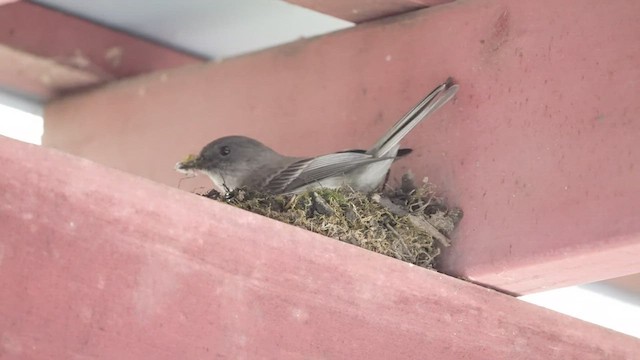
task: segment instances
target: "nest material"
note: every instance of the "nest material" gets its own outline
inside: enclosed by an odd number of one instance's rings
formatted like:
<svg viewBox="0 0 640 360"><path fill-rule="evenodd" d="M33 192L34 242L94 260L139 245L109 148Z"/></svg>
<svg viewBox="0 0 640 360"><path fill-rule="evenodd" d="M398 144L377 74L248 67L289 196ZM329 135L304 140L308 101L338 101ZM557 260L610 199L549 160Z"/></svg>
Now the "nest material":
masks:
<svg viewBox="0 0 640 360"><path fill-rule="evenodd" d="M399 186L380 193L367 194L356 192L348 188L336 189L318 189L295 195L272 195L241 189L225 194L213 190L204 196L277 220L304 228L317 233L426 268L432 268L436 258L440 253L440 248L449 246L450 242L448 238L462 217L462 211L457 208L448 209L440 198L436 197L432 187L426 180L421 187L416 187L410 175L404 175Z"/></svg>

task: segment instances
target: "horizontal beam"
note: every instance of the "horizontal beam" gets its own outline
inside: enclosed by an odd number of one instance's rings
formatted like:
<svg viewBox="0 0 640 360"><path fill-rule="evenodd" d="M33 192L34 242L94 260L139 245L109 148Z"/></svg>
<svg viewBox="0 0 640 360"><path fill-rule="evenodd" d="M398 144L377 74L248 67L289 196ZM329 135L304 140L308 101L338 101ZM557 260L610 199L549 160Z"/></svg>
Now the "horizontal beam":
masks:
<svg viewBox="0 0 640 360"><path fill-rule="evenodd" d="M286 0L287 2L304 7L342 19L356 23L360 23L386 17L400 14L431 6L437 5L453 1L454 0L347 0L343 1L339 0L318 1L312 0Z"/></svg>
<svg viewBox="0 0 640 360"><path fill-rule="evenodd" d="M5 290L0 298L0 330L3 335L2 354L23 358L80 358L97 356L114 359L203 358L321 358L378 359L431 357L441 359L479 358L500 359L527 357L551 359L640 358L640 340L524 303L518 299L284 224L46 148L41 148L0 137L0 165L8 176L0 176L2 225L0 286Z"/></svg>
<svg viewBox="0 0 640 360"><path fill-rule="evenodd" d="M30 54L0 44L0 86L4 89L40 100L46 100L65 92L93 87L114 79L88 71L61 64L55 61Z"/></svg>
<svg viewBox="0 0 640 360"><path fill-rule="evenodd" d="M116 79L191 64L200 63L202 59L186 54L110 29L25 1L2 6L0 12L0 87L47 99L62 93L97 85Z"/></svg>
<svg viewBox="0 0 640 360"><path fill-rule="evenodd" d="M286 154L305 156L354 147L366 148L435 85L451 74L461 85L456 99L412 132L403 144L416 150L395 167L395 177L409 168L420 178L428 176L453 205L459 205L466 212L452 245L440 264L446 272L512 293L522 294L552 288L602 280L640 272L639 172L640 154L637 135L640 131L640 72L636 60L640 58L640 49L635 45L640 26L634 15L640 12L640 1L597 2L572 1L518 2L495 0L456 2L257 53L232 60L153 75L52 103L45 109L44 143L158 181L190 190L210 183L181 181L172 166L216 137L238 133L254 137ZM579 22L572 14L578 9Z"/></svg>

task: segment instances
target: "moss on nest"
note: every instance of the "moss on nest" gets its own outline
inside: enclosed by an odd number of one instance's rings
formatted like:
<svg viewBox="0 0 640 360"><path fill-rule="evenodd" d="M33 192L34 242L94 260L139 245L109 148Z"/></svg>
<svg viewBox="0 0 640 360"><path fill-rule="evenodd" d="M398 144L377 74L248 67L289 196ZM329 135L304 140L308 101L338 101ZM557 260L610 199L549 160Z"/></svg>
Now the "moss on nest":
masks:
<svg viewBox="0 0 640 360"><path fill-rule="evenodd" d="M336 189L318 189L295 195L270 195L243 189L239 189L223 195L213 189L206 196L267 217L301 227L314 232L423 267L432 268L441 247L450 245L448 237L462 217L462 211L456 208L450 209L445 206L441 198L436 197L432 186L426 181L419 187L415 186L412 177L405 174L399 186L379 193L367 194L356 192L348 188Z"/></svg>

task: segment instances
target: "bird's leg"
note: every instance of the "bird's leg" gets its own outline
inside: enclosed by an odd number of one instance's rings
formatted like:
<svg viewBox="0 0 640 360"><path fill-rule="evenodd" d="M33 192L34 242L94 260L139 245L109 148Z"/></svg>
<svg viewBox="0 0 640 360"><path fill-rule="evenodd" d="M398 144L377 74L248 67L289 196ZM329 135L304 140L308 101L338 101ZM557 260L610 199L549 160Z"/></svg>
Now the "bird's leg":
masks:
<svg viewBox="0 0 640 360"><path fill-rule="evenodd" d="M382 190L380 191L384 191L384 189L389 181L390 175L391 170L388 170L386 174L383 182L379 188Z"/></svg>

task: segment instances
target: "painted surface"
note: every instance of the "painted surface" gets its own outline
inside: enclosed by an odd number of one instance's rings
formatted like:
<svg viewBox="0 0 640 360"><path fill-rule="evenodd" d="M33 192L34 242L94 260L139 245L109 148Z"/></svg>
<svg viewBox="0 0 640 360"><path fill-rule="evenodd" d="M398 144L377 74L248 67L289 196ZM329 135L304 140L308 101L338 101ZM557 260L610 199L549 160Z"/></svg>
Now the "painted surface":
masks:
<svg viewBox="0 0 640 360"><path fill-rule="evenodd" d="M0 137L0 165L5 172L0 177L0 222L3 228L0 243L0 358L5 359L198 359L221 358L244 359L417 359L421 358L454 359L470 358L489 359L631 359L640 357L640 340L576 320L463 281L414 266L134 176L69 155Z"/></svg>
<svg viewBox="0 0 640 360"><path fill-rule="evenodd" d="M146 1L121 3L127 6L115 6L112 0L79 1L75 0L31 0L37 3L113 28L119 29L129 34L161 43L167 46L210 59L230 58L297 40L301 38L307 38L346 28L354 25L349 22L282 1L264 0L225 0L205 1L199 0L155 1L152 6Z"/></svg>
<svg viewBox="0 0 640 360"><path fill-rule="evenodd" d="M451 201L466 212L453 246L443 259L442 268L447 272L514 293L528 293L550 288L584 283L640 272L640 224L636 215L640 212L640 148L637 144L640 133L640 24L635 17L640 11L640 1L567 1L517 2L496 0L457 2L359 26L354 29L277 48L228 61L158 73L50 104L46 110L44 143L138 175L190 191L208 182L180 181L173 164L217 137L234 134L253 136L286 155L310 155L338 150L367 147L436 84L452 74L462 86L457 99L415 129L402 144L416 149L410 156L398 162L394 178L409 168L420 178L427 175Z"/></svg>
<svg viewBox="0 0 640 360"><path fill-rule="evenodd" d="M344 1L338 0L322 1L320 2L312 0L285 0L288 2L315 10L339 18L353 22L358 23L379 19L385 17L392 16L423 8L442 4L453 0L352 0Z"/></svg>
<svg viewBox="0 0 640 360"><path fill-rule="evenodd" d="M31 95L47 99L60 93L96 85L112 80L158 70L199 63L201 59L113 30L28 2L20 2L3 6L0 10L0 86Z"/></svg>

